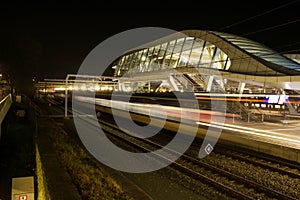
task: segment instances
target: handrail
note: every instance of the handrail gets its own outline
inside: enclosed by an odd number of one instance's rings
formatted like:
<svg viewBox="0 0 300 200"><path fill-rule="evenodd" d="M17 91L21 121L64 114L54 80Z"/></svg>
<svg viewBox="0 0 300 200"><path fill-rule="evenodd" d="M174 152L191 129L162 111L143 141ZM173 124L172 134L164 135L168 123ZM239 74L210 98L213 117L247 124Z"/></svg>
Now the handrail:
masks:
<svg viewBox="0 0 300 200"><path fill-rule="evenodd" d="M1 124L3 120L6 115L6 114L12 103L12 98L11 94L8 94L7 96L3 98L0 102L0 124Z"/></svg>
<svg viewBox="0 0 300 200"><path fill-rule="evenodd" d="M6 102L6 99L10 97L11 99L11 94L9 94L1 100L0 103L1 105L5 100Z"/></svg>
<svg viewBox="0 0 300 200"><path fill-rule="evenodd" d="M11 94L8 94L7 96L0 101L0 107L1 105L0 112L0 138L1 136L1 125L10 107L12 103L12 98Z"/></svg>

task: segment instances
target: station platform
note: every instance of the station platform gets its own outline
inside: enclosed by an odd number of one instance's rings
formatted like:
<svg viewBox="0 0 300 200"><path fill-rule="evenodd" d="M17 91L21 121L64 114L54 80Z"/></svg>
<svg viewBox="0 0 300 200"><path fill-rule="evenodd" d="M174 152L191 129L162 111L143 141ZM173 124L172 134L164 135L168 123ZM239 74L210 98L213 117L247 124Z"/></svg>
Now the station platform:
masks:
<svg viewBox="0 0 300 200"><path fill-rule="evenodd" d="M300 163L300 120L295 118L291 119L284 120L277 122L249 122L230 118L226 118L224 123L215 123L207 124L209 123L198 122L198 124L203 126L210 127L222 128L222 133L220 137L218 142L229 145L234 148L238 149L243 148L241 149L251 150L271 156L297 163Z"/></svg>
<svg viewBox="0 0 300 200"><path fill-rule="evenodd" d="M249 139L253 139L269 143L273 143L279 145L300 150L300 137L299 133L300 129L300 119L283 119L277 122L266 122L268 121L260 122L249 122L238 120L226 119L222 129L226 130L230 130L234 131L239 132Z"/></svg>

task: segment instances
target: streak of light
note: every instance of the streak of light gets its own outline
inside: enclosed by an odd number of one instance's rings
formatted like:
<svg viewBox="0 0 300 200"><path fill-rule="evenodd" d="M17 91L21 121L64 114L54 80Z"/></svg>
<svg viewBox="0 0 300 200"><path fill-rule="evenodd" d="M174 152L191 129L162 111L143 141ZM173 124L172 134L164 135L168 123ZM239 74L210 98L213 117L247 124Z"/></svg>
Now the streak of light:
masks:
<svg viewBox="0 0 300 200"><path fill-rule="evenodd" d="M196 99L199 100L206 100L223 101L227 101L244 102L251 102L262 103L266 103L267 105L267 100L261 99L244 99L240 98L242 99L236 98L223 98L207 97L201 97L197 96ZM292 104L300 104L300 101L289 100L288 102Z"/></svg>
<svg viewBox="0 0 300 200"><path fill-rule="evenodd" d="M241 126L226 126L228 125L227 123L225 127L224 125L213 124L211 123L199 122L199 121L195 124L217 128L225 130L233 131L243 133L245 133L249 135L261 136L265 138L274 139L287 142L292 143L298 148L300 148L300 140L293 139L282 137L283 134L277 133L270 131L262 130L258 129L254 129L250 128L247 130L237 129L240 128L241 128ZM274 134L281 135L281 136L271 135ZM247 127L242 127L244 129ZM262 133L263 132L265 133Z"/></svg>

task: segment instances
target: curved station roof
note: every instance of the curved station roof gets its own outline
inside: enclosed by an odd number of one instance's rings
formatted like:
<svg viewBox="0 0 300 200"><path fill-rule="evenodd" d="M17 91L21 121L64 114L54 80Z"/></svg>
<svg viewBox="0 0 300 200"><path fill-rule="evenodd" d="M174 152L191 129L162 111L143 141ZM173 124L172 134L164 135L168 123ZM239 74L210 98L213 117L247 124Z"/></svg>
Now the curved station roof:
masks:
<svg viewBox="0 0 300 200"><path fill-rule="evenodd" d="M122 76L126 73L151 72L165 69L184 68L205 68L216 69L233 73L258 76L289 76L300 75L300 64L265 46L257 42L238 36L226 33L212 31L190 30L179 32L182 34L174 34L160 39L151 43L153 45L148 48L143 48L132 51L120 57L114 65L115 72L115 76Z"/></svg>

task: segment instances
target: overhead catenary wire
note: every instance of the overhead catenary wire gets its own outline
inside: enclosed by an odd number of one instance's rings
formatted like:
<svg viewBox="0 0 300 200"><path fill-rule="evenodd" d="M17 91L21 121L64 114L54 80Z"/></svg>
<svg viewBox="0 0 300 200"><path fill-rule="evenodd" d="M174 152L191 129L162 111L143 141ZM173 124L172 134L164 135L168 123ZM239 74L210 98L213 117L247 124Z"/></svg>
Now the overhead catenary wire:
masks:
<svg viewBox="0 0 300 200"><path fill-rule="evenodd" d="M264 15L268 14L272 12L280 9L291 5L295 3L300 1L300 0L294 0L296 1L292 1L279 6L274 8L258 14L247 18L236 22L230 25L228 25L220 29L220 30L224 30L232 27L246 22L258 17L260 17Z"/></svg>
<svg viewBox="0 0 300 200"><path fill-rule="evenodd" d="M271 9L255 15L239 21L232 24L224 27L218 30L221 31L231 27L236 26L254 19L265 15L273 12L291 5L296 3L300 1L300 0L295 0L283 4L274 8ZM290 21L280 24L275 25L270 27L260 29L250 32L240 35L242 36L248 36L253 34L270 30L285 26L295 23L299 22L300 20L300 19L295 19L297 20ZM272 53L269 53L265 54L265 56L270 55L279 55L287 52L272 51ZM249 58L247 57L243 56L245 57L237 57L231 60L244 60ZM216 45L218 43L223 41L223 40L221 37L220 40L213 43ZM204 64L211 64L219 61L211 61L213 62L205 63L201 63ZM211 33L210 31L207 31L207 33L204 33L207 35ZM204 36L206 35L201 35ZM262 45L265 46L267 45Z"/></svg>
<svg viewBox="0 0 300 200"><path fill-rule="evenodd" d="M298 42L288 44L282 45L281 48L293 46L300 44L300 41Z"/></svg>
<svg viewBox="0 0 300 200"><path fill-rule="evenodd" d="M274 29L280 27L288 25L294 23L300 22L300 19L296 19L298 20L295 20L287 22L273 26L261 29L254 31L244 34L242 34L242 36L246 36L261 32Z"/></svg>
<svg viewBox="0 0 300 200"><path fill-rule="evenodd" d="M300 49L293 49L295 50L282 51L279 53L284 54L296 52L300 52Z"/></svg>
<svg viewBox="0 0 300 200"><path fill-rule="evenodd" d="M241 24L262 16L278 10L299 2L300 2L300 0L296 0L288 2L276 7L261 13L255 15L242 20L238 21L234 23L223 27L216 31L222 31L226 29L230 28L234 26L239 25ZM242 37L251 35L257 33L270 30L288 25L299 22L300 20L300 19L296 19L296 20L291 21L269 27L246 33L241 35ZM294 43L292 44L284 45L287 46L292 46L297 45ZM223 41L221 40L219 41L215 42L217 43ZM277 52L280 53L282 52Z"/></svg>
<svg viewBox="0 0 300 200"><path fill-rule="evenodd" d="M295 0L290 2L289 2L276 7L266 11L253 16L247 18L226 26L216 31L221 31L246 22L270 13L283 8L289 6L298 2L300 2L300 0ZM266 31L289 25L300 21L300 19L295 19L297 20L290 21L280 24L265 28L259 29L255 31L249 32L241 35L242 37L251 35L257 33ZM217 45L216 44L222 41L222 39L221 39L213 44ZM281 54L282 52L277 51L274 55L277 54ZM209 30L206 34L207 35L209 34ZM292 46L296 44L293 44L289 46ZM264 46L266 46L265 44ZM285 46L287 46L286 44Z"/></svg>

